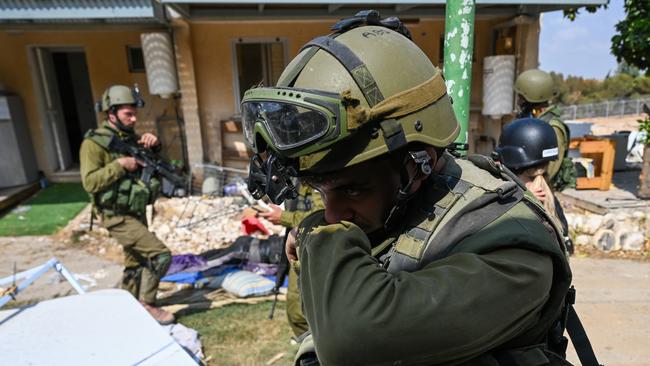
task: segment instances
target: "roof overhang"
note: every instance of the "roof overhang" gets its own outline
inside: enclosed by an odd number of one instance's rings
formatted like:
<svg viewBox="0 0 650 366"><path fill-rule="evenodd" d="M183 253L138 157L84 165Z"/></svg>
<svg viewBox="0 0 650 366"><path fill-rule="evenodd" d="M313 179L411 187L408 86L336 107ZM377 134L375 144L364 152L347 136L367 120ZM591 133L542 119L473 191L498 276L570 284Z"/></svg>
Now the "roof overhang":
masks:
<svg viewBox="0 0 650 366"><path fill-rule="evenodd" d="M159 0L164 4L169 6L186 18L193 20L226 20L259 19L338 18L347 17L362 9L376 9L384 16L416 17L420 18L443 17L445 10L445 0L411 0L403 1L371 0L334 0L326 2L319 1L279 0L246 0L240 1L190 0ZM504 0L476 0L476 15L477 19L523 15L538 15L544 12L589 6L595 6L607 4L608 0Z"/></svg>
<svg viewBox="0 0 650 366"><path fill-rule="evenodd" d="M117 1L95 0L41 0L37 1L25 0L0 1L0 24L19 24L23 25L36 24L119 24L161 24L166 22L162 4L155 0L121 0Z"/></svg>

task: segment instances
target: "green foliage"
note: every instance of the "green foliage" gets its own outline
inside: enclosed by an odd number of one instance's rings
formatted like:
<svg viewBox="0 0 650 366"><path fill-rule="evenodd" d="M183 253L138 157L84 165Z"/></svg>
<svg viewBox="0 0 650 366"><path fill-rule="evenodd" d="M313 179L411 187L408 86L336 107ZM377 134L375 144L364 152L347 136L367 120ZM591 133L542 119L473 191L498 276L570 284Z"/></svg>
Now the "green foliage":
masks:
<svg viewBox="0 0 650 366"><path fill-rule="evenodd" d="M39 192L33 197L11 212L0 218L0 236L49 235L64 226L88 204L89 198L80 183L60 183L49 187Z"/></svg>
<svg viewBox="0 0 650 366"><path fill-rule="evenodd" d="M608 77L604 80L586 79L581 77L569 76L565 78L563 74L551 72L553 78L558 92L556 99L556 103L568 105L584 103L594 103L607 100L617 99L634 98L650 94L650 77L641 75L634 77L634 69L627 67L619 67L616 74Z"/></svg>
<svg viewBox="0 0 650 366"><path fill-rule="evenodd" d="M642 70L646 70L646 75L650 75L650 2L647 0L625 0L624 6L626 13L626 18L615 25L617 33L612 38L612 43L611 50L619 62L624 61Z"/></svg>
<svg viewBox="0 0 650 366"><path fill-rule="evenodd" d="M564 18L565 17L569 19L569 20L574 21L579 13L579 8L570 8L568 9L563 11ZM590 13L595 13L598 9L602 7L605 9L607 8L607 5L599 5L597 6L587 6L586 5L585 10Z"/></svg>
<svg viewBox="0 0 650 366"><path fill-rule="evenodd" d="M645 132L645 140L641 142L646 145L650 144L650 114L648 110L647 111L648 106L646 105L644 109L646 113L646 118L644 119L636 120L639 124L639 131L641 132Z"/></svg>

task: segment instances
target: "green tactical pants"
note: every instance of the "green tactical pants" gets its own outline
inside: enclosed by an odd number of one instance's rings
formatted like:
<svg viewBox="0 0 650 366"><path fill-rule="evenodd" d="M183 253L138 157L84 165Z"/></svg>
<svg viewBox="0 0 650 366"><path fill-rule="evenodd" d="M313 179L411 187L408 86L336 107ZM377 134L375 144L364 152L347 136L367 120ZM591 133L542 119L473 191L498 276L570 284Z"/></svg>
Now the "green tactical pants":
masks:
<svg viewBox="0 0 650 366"><path fill-rule="evenodd" d="M301 297L298 285L298 276L293 267L290 267L288 274L288 286L286 300L286 309L288 322L295 336L300 336L308 330L308 325L303 313L302 308Z"/></svg>
<svg viewBox="0 0 650 366"><path fill-rule="evenodd" d="M149 231L145 223L132 216L116 216L108 217L104 216L101 224L109 231L110 235L122 245L124 250L124 270L122 280L122 288L130 292L137 299L147 304L155 304L157 292L160 280L165 274L171 263L171 254L169 250L153 233Z"/></svg>

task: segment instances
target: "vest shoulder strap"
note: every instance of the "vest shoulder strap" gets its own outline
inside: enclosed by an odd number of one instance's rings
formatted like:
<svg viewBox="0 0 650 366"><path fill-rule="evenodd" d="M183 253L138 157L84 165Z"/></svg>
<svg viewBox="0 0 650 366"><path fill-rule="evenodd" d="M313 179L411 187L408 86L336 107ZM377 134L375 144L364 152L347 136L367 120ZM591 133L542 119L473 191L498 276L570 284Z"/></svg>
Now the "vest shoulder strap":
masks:
<svg viewBox="0 0 650 366"><path fill-rule="evenodd" d="M110 143L111 138L114 136L113 132L107 129L103 128L94 129L88 130L84 136L84 139L89 139L96 143L107 151Z"/></svg>
<svg viewBox="0 0 650 366"><path fill-rule="evenodd" d="M415 271L438 259L447 256L459 242L480 230L498 218L524 198L524 189L517 183L508 179L496 178L493 173L498 172L498 167L494 164L494 171L487 171L470 160L455 160L451 166L436 177L430 197L426 202L433 202L433 207L426 218L398 238L389 257L388 271L394 273L401 271Z"/></svg>

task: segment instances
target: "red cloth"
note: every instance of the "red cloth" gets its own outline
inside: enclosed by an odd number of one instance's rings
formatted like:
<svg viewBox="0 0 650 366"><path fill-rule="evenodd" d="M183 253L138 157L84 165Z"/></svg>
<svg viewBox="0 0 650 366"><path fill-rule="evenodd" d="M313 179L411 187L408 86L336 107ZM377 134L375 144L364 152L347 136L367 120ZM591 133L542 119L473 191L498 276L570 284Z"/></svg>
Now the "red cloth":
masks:
<svg viewBox="0 0 650 366"><path fill-rule="evenodd" d="M247 217L241 220L243 234L249 235L257 231L261 231L264 235L269 235L269 230L255 217Z"/></svg>

